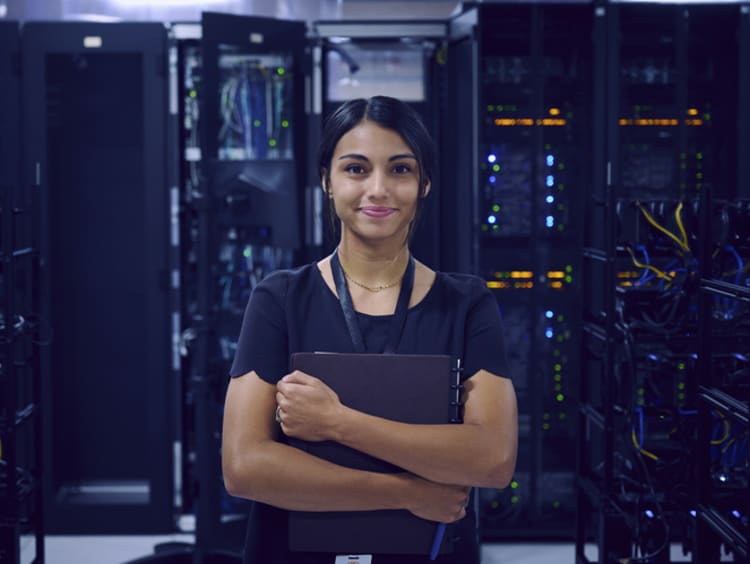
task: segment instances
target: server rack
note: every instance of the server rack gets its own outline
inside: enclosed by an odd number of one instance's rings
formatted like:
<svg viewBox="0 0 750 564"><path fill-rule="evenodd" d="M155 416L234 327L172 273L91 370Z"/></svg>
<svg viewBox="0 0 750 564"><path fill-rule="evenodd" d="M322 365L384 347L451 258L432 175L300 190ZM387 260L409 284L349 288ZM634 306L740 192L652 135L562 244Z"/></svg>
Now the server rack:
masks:
<svg viewBox="0 0 750 564"><path fill-rule="evenodd" d="M38 259L35 236L36 208L35 187L22 188L20 176L20 76L18 62L20 47L20 30L18 22L0 22L0 81L0 291L2 295L2 310L0 314L0 561L16 564L21 563L21 535L30 535L34 537L33 562L44 563L44 522L42 509L41 448L40 418L41 412L39 370L36 353L42 344L38 311L37 263Z"/></svg>
<svg viewBox="0 0 750 564"><path fill-rule="evenodd" d="M483 538L572 538L575 507L575 386L579 360L574 338L580 330L578 281L583 221L576 204L584 198L592 175L585 155L594 150L590 128L593 76L593 6L589 3L493 3L470 6L451 22L451 42L448 48L448 98L444 128L455 133L443 146L443 155L451 155L445 183L452 189L453 202L444 210L446 221L457 222L459 244L448 268L476 273L486 279L498 300L505 322L509 360L519 401L519 465L510 487L500 490L483 489L479 493L480 528Z"/></svg>
<svg viewBox="0 0 750 564"><path fill-rule="evenodd" d="M603 131L598 134L606 148L606 171L600 170L593 197L587 208L584 332L579 433L587 441L579 445L578 523L576 530L576 561L589 563L585 541L597 539L597 561L671 562L670 547L676 543L697 562L719 561L720 542L735 562L746 558L746 527L733 537L716 532L720 519L740 521L746 506L720 516L710 473L716 471L719 446L742 439L742 431L732 427L727 437L717 439L710 407L719 412L707 391L717 350L738 354L736 346L724 340L714 326L727 311L700 293L710 291L709 273L742 272L742 239L716 243L716 231L723 223L710 213L715 207L737 209L738 181L748 147L743 147L737 117L743 115L741 77L748 70L740 65L741 17L747 7L736 5L650 5L643 3L613 3L598 6L600 37L606 44L605 55L598 62L608 77L599 92L605 96ZM748 476L735 471L732 478L742 481Z"/></svg>
<svg viewBox="0 0 750 564"><path fill-rule="evenodd" d="M169 319L165 301L167 289L168 196L165 179L166 71L166 32L162 23L104 24L69 22L30 22L22 27L23 185L40 185L41 313L54 331L50 345L41 352L43 454L46 530L55 533L165 533L173 530L172 497L172 386L169 379Z"/></svg>
<svg viewBox="0 0 750 564"><path fill-rule="evenodd" d="M172 270L173 368L181 385L180 483L175 499L179 512L195 516L196 545L161 547L156 553L191 552L197 562L237 558L243 545L249 502L228 496L221 480L220 443L223 399L244 311L251 289L272 270L298 265L305 255L303 236L307 220L303 204L306 169L305 77L307 73L306 26L300 22L204 12L200 23L172 23L170 35L172 135L177 149L171 162L174 230L171 245Z"/></svg>

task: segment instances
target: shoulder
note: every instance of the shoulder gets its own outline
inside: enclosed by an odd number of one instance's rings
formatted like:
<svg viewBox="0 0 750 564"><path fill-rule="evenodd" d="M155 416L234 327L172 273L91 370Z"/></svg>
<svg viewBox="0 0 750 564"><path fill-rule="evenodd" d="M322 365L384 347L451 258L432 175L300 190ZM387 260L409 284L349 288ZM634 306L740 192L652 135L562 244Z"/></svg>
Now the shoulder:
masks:
<svg viewBox="0 0 750 564"><path fill-rule="evenodd" d="M446 272L437 272L437 280L443 292L451 293L459 297L463 297L467 299L477 299L485 295L491 295L484 280L478 276L470 274Z"/></svg>
<svg viewBox="0 0 750 564"><path fill-rule="evenodd" d="M317 266L312 263L289 269L282 269L271 272L259 282L252 292L255 294L268 294L279 299L283 299L287 295L298 292L305 287L309 287L313 285L315 278Z"/></svg>

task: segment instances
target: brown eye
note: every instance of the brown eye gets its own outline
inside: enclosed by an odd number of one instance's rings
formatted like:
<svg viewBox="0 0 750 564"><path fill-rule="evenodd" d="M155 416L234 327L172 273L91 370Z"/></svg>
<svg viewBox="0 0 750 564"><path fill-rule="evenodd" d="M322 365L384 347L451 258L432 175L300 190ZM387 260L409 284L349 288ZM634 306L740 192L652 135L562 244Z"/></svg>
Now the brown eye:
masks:
<svg viewBox="0 0 750 564"><path fill-rule="evenodd" d="M345 171L352 174L361 174L364 172L364 168L361 165L357 164L351 164L345 167Z"/></svg>

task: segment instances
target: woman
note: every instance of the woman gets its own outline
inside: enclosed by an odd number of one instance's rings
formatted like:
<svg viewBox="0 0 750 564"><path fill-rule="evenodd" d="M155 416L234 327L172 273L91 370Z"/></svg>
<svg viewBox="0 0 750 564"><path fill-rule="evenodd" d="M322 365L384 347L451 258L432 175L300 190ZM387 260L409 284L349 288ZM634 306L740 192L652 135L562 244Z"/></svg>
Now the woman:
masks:
<svg viewBox="0 0 750 564"><path fill-rule="evenodd" d="M398 100L381 96L344 103L325 123L319 153L319 167L323 188L340 225L340 239L335 253L311 265L271 274L253 290L244 319L225 403L222 456L225 485L232 495L254 500L245 555L246 563L336 563L336 554L290 553L287 548L287 511L360 511L402 508L426 520L455 524L451 534L460 538L453 554L438 556L437 562L471 564L480 560L473 510L468 505L470 487L502 488L508 484L514 471L517 446L517 417L515 391L508 375L498 306L481 279L470 275L437 273L411 257L408 244L418 213L430 191L434 151L432 140L414 110ZM352 352L358 333L362 350L373 353L460 355L465 369L463 424L417 426L371 417L343 406L335 393L318 379L300 372L287 373L290 353L301 351ZM396 465L405 471L396 474L363 472L332 464L282 443L282 435L310 441L333 440ZM402 291L408 301L406 320L391 352L392 321ZM429 557L374 554L372 564L427 562ZM356 313L355 329L348 328L339 298L348 298Z"/></svg>

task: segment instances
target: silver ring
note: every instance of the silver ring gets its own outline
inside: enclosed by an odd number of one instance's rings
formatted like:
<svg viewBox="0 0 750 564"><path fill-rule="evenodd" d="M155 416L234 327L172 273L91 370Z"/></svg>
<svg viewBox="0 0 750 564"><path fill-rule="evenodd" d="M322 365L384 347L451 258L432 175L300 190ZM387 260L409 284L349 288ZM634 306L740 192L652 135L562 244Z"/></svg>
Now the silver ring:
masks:
<svg viewBox="0 0 750 564"><path fill-rule="evenodd" d="M281 415L280 413L281 407L277 405L275 410L275 414L274 416L275 420L277 423L281 423Z"/></svg>

